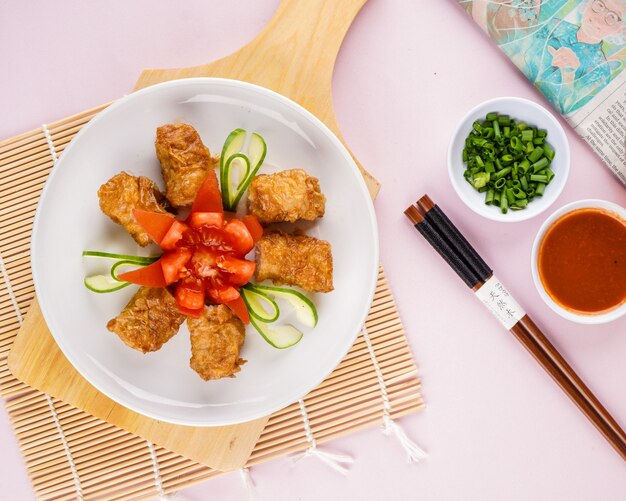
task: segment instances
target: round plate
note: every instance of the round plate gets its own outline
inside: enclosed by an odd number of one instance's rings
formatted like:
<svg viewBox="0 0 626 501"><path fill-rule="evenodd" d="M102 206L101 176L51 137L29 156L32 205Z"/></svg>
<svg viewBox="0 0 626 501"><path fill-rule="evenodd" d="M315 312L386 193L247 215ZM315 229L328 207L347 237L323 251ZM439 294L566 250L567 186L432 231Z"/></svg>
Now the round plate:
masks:
<svg viewBox="0 0 626 501"><path fill-rule="evenodd" d="M44 187L34 222L31 255L36 292L45 320L60 348L77 370L94 386L115 401L146 416L173 423L198 426L216 426L244 422L270 414L298 400L319 384L340 362L353 343L366 318L377 282L378 258L378 237L373 205L360 172L347 150L324 124L298 104L270 90L239 81L205 78L173 81L150 87L122 98L88 123L66 148ZM190 341L186 325L159 351L145 355L129 348L105 327L107 322L119 313L137 289L136 285L108 294L96 294L84 288L83 279L88 274L106 272L111 264L80 256L84 249L149 255L159 251L155 248L140 249L128 234L100 211L97 195L98 187L120 171L147 176L164 187L154 146L156 127L177 121L193 125L213 154L219 152L230 130L241 128L261 134L267 143L267 157L260 173L299 167L318 178L327 200L325 217L305 227L307 234L329 241L332 245L335 290L328 294L313 294L319 315L318 327L306 332L300 344L282 351L269 346L250 325L241 355L248 361L234 378L205 382L189 367Z"/></svg>

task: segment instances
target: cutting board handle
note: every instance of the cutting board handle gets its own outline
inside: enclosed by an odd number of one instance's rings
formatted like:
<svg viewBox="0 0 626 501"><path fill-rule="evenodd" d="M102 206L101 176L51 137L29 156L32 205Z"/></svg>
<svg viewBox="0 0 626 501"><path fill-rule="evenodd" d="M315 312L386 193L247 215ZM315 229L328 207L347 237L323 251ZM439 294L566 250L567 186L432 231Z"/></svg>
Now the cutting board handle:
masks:
<svg viewBox="0 0 626 501"><path fill-rule="evenodd" d="M135 90L173 79L196 77L222 77L250 82L273 90L288 97L302 105L324 122L344 143L333 111L332 94L332 76L336 58L343 40L354 19L366 0L283 0L271 20L253 40L233 54L207 64L185 68L144 70L138 79ZM378 182L354 158L364 177L371 195L375 197L379 188Z"/></svg>
<svg viewBox="0 0 626 501"><path fill-rule="evenodd" d="M326 102L330 95L334 64L342 42L355 17L366 0L283 0L269 22L253 40L231 55L207 64L186 68L159 70L144 70L136 85L137 89L163 81L194 76L210 76L239 79L267 87L287 96L308 108L323 120L328 112L332 110L332 103Z"/></svg>
<svg viewBox="0 0 626 501"><path fill-rule="evenodd" d="M261 59L284 70L284 79L297 79L300 83L297 88L325 89L330 88L335 61L344 38L357 14L367 0L283 0L273 17L256 38L241 50L250 57Z"/></svg>

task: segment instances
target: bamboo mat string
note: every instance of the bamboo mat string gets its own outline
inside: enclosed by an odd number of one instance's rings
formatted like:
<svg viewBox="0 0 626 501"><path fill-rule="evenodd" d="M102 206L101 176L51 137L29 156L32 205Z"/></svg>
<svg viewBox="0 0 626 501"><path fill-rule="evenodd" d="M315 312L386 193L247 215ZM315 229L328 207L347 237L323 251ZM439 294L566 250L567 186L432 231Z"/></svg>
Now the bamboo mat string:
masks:
<svg viewBox="0 0 626 501"><path fill-rule="evenodd" d="M53 402L49 395L45 394L46 399L58 434L61 440L72 475L76 492L76 497L78 501L83 501L83 493L80 478L66 437Z"/></svg>
<svg viewBox="0 0 626 501"><path fill-rule="evenodd" d="M76 497L78 501L83 501L83 496L81 484L78 472L66 437L53 402L50 396L45 394L46 400L53 420L64 450L70 469L73 479L76 492ZM0 254L0 269L6 286L7 292L11 300L19 325L22 325L23 319L19 306L15 297L10 279Z"/></svg>
<svg viewBox="0 0 626 501"><path fill-rule="evenodd" d="M250 470L248 467L244 467L238 470L245 488L251 501L255 501L258 499L256 494L256 490L254 482L250 474Z"/></svg>
<svg viewBox="0 0 626 501"><path fill-rule="evenodd" d="M49 150L53 160L53 163L56 164L58 157L50 132L47 126L47 124L42 124L41 128L44 134Z"/></svg>
<svg viewBox="0 0 626 501"><path fill-rule="evenodd" d="M159 497L160 501L164 501L168 499L164 490L159 466L158 460L154 446L151 441L145 440L151 457L154 476L154 481L155 487Z"/></svg>
<svg viewBox="0 0 626 501"><path fill-rule="evenodd" d="M346 475L349 470L342 464L351 464L355 461L349 456L326 451L319 449L311 427L307 411L303 400L301 398L298 402L303 422L307 442L311 445L302 453L288 457L293 464L308 456L316 457L341 474Z"/></svg>
<svg viewBox="0 0 626 501"><path fill-rule="evenodd" d="M6 286L7 293L9 297L16 314L16 316L20 325L23 323L23 318L16 298L10 281L9 276L7 271L1 254L0 255L0 271Z"/></svg>
<svg viewBox="0 0 626 501"><path fill-rule="evenodd" d="M409 462L418 462L427 456L425 452L414 442L409 438L401 427L392 419L391 414L392 409L385 380L375 354L369 334L366 326L364 326L362 332L371 360L375 370L382 397L383 405L383 430L386 436L394 434L407 453Z"/></svg>

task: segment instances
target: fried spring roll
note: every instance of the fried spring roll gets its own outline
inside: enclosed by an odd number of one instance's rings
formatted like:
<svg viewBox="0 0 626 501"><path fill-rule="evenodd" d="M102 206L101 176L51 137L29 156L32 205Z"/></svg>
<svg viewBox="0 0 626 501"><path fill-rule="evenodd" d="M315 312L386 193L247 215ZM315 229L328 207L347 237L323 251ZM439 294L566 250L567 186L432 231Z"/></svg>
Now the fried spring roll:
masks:
<svg viewBox="0 0 626 501"><path fill-rule="evenodd" d="M279 285L285 284L298 286L312 292L329 292L333 290L333 268L331 246L328 242L304 235L292 235L279 231L272 231L264 234L256 247L256 270L255 277L258 282L268 279Z"/></svg>
<svg viewBox="0 0 626 501"><path fill-rule="evenodd" d="M294 222L301 219L311 221L324 215L326 197L321 193L318 179L310 176L302 169L284 170L270 175L259 175L254 178L249 186L248 211L257 217L262 224L281 222Z"/></svg>
<svg viewBox="0 0 626 501"><path fill-rule="evenodd" d="M166 186L166 196L171 205L176 208L188 206L192 204L195 199L199 189L207 174L214 165L209 149L204 145L198 133L192 126L185 124L163 125L157 129L155 145L157 156L161 164L162 173Z"/></svg>
<svg viewBox="0 0 626 501"><path fill-rule="evenodd" d="M179 311L175 300L171 293L165 288L157 288L141 287L118 316L108 322L107 329L117 334L123 342L132 348L145 353L159 350L163 345L176 334L185 318Z"/></svg>
<svg viewBox="0 0 626 501"><path fill-rule="evenodd" d="M245 340L245 326L226 305L216 305L214 306L206 306L200 318L188 318L188 325L191 336L191 353L190 366L195 371L205 380L212 380L227 377L234 377L234 374L240 371L240 366L247 362L238 356Z"/></svg>
<svg viewBox="0 0 626 501"><path fill-rule="evenodd" d="M98 194L101 211L115 222L123 226L140 246L147 246L152 240L136 221L132 213L134 208L161 213L165 213L165 199L155 183L148 178L143 176L136 177L125 172L121 172L110 179L98 189Z"/></svg>

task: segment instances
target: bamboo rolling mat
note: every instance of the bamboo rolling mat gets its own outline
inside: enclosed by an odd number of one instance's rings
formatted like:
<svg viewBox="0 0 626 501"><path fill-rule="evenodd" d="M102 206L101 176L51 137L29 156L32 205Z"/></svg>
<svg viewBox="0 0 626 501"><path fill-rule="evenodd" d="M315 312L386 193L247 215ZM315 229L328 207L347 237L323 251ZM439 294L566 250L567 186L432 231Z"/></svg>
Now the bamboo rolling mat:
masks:
<svg viewBox="0 0 626 501"><path fill-rule="evenodd" d="M203 481L221 473L167 450L34 389L16 379L8 370L7 357L25 312L34 298L34 288L30 268L30 238L36 205L47 176L53 166L52 152L61 153L72 138L104 105L0 143L0 334L0 395L6 399L6 407L37 496L41 499L69 500L78 498L115 500L142 499L163 495ZM310 435L305 428L305 416L298 402L272 415L248 461L249 466L288 454L307 450L315 442L319 444L382 422L385 414L394 419L419 410L424 406L420 391L420 381L388 283L381 267L373 304L364 330L344 360L330 376L303 400L310 427Z"/></svg>

